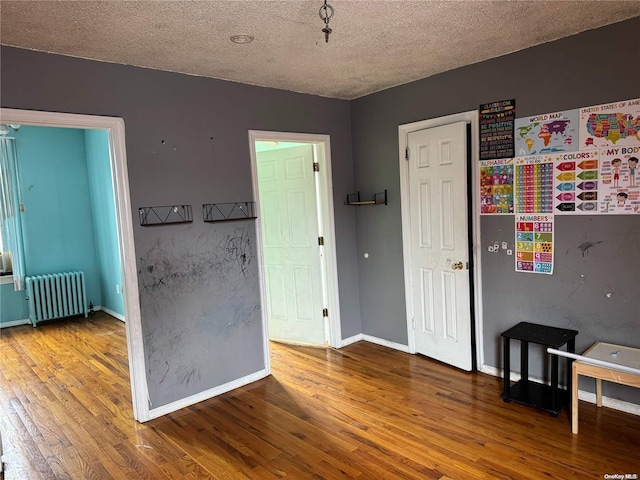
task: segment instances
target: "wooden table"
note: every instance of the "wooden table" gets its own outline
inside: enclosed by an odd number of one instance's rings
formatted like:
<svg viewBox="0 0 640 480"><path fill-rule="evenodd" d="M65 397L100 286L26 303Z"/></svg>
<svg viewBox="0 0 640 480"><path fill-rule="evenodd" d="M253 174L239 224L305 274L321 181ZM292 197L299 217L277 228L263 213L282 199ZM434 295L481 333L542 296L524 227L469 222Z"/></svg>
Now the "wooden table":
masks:
<svg viewBox="0 0 640 480"><path fill-rule="evenodd" d="M585 357L608 363L609 365L594 364L584 360L575 360L572 365L572 402L571 406L572 426L572 433L578 434L578 375L588 376L596 379L596 403L598 407L602 407L602 380L608 381L640 388L640 349L601 342L596 342L581 355ZM637 370L637 373L615 369L617 365Z"/></svg>

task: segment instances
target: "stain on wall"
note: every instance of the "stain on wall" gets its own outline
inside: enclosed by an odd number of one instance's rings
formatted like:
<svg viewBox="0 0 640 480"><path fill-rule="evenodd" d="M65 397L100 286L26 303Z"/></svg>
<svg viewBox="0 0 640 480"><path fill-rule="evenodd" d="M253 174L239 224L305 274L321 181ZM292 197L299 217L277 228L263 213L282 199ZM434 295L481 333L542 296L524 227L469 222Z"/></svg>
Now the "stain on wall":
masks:
<svg viewBox="0 0 640 480"><path fill-rule="evenodd" d="M255 345L261 345L261 317L254 223L248 220L241 225L237 222L211 224L200 227L184 226L150 227L163 231L163 235L150 238L146 247L138 256L138 271L147 374L151 408L171 402L206 389L210 384L219 385L262 369L263 350ZM220 368L227 358L233 358L233 351L238 348L247 350L248 364L242 367L246 371L240 372L233 362ZM194 235L195 228L204 228ZM167 229L174 231L167 236Z"/></svg>

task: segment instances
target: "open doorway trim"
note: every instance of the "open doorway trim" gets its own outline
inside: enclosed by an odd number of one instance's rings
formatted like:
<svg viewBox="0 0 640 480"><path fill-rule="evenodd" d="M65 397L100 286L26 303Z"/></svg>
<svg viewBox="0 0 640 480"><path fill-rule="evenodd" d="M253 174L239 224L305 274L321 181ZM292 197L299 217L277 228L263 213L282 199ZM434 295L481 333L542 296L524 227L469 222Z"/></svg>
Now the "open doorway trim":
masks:
<svg viewBox="0 0 640 480"><path fill-rule="evenodd" d="M412 132L436 127L458 122L465 122L471 125L471 167L468 178L472 183L471 195L473 211L468 213L472 221L473 282L474 296L474 313L476 360L478 370L484 365L483 336L482 294L480 218L479 191L479 130L478 111L470 111L398 126L399 140L399 162L402 217L402 226L403 232L408 231L410 227L410 218L407 206L409 202L409 189L408 181L409 167L406 159L406 150L408 146L408 135ZM415 335L411 313L409 307L413 301L411 285L410 253L411 249L409 235L403 235L403 248L405 284L405 298L407 309L408 346L410 353L416 353Z"/></svg>
<svg viewBox="0 0 640 480"><path fill-rule="evenodd" d="M132 215L127 165L124 122L122 118L1 108L0 115L3 123L81 129L99 129L108 131L111 166L113 175L121 268L123 274L125 317L125 322L134 419L143 422L150 419L144 357L138 285L135 256Z"/></svg>
<svg viewBox="0 0 640 480"><path fill-rule="evenodd" d="M320 200L323 213L322 227L325 240L325 248L324 265L328 295L328 345L339 349L342 345L338 284L336 244L333 198L333 189L331 168L330 139L328 135L262 131L249 130L249 136L253 189L253 195L257 205L257 231L262 305L266 305L266 290L264 270L264 261L262 249L262 237L260 207L257 171L257 161L255 145L255 141L267 141L309 143L313 144L317 147L319 157L324 159L324 168L320 168ZM268 324L266 308L262 309L265 349L265 363L270 373Z"/></svg>

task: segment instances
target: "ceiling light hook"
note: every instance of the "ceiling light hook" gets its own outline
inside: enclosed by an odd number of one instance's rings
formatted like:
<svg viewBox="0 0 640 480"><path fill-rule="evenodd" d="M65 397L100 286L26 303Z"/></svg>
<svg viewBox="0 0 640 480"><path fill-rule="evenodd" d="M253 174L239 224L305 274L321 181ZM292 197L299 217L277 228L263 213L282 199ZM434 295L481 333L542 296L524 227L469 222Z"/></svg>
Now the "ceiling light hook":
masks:
<svg viewBox="0 0 640 480"><path fill-rule="evenodd" d="M325 40L327 44L329 39L329 34L332 33L332 29L329 26L329 22L331 18L332 18L334 14L334 10L332 6L325 0L324 5L320 7L319 14L320 17L323 21L325 25L322 31L325 35Z"/></svg>

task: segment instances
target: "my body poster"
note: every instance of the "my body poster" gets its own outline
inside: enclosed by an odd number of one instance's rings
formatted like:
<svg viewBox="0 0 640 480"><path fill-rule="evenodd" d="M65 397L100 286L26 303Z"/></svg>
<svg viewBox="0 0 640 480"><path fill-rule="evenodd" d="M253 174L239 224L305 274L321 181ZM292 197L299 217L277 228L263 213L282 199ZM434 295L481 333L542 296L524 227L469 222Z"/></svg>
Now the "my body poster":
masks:
<svg viewBox="0 0 640 480"><path fill-rule="evenodd" d="M515 243L516 247L515 268L516 272L536 273L545 274L552 274L554 262L554 250L553 246L554 240L554 214L516 214L516 239Z"/></svg>
<svg viewBox="0 0 640 480"><path fill-rule="evenodd" d="M480 105L480 160L485 160L511 158L514 156L514 132L515 110L515 99L504 100Z"/></svg>

